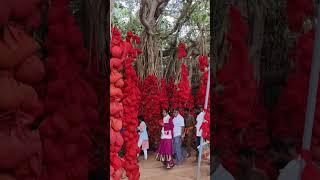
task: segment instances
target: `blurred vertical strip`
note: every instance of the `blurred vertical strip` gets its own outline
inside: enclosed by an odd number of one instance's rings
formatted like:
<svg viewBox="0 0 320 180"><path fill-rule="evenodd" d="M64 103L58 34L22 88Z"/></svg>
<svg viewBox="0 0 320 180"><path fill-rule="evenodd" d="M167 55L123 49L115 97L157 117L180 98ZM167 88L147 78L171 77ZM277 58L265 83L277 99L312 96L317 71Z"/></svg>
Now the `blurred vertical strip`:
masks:
<svg viewBox="0 0 320 180"><path fill-rule="evenodd" d="M109 175L109 147L108 149L110 143L108 127L109 127L110 101L109 95L110 87L109 89L110 81L109 77L110 67L109 68L110 53L109 49L111 24L110 17L110 4L111 4L110 0L80 0L80 23L84 37L85 46L90 52L90 61L88 65L88 73L90 80L91 78L98 94L99 105L98 109L100 120L100 122L92 132L92 136L93 144L91 152L92 156L91 163L94 164L94 168L89 170L89 180L108 179Z"/></svg>

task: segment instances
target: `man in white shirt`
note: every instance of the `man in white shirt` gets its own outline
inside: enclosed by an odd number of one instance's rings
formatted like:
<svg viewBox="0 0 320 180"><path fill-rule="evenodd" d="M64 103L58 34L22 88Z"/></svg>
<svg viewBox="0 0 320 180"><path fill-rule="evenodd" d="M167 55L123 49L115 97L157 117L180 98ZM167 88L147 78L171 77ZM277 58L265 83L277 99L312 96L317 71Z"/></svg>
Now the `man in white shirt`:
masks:
<svg viewBox="0 0 320 180"><path fill-rule="evenodd" d="M174 126L173 131L173 141L174 153L177 161L176 164L178 165L182 163L184 159L182 148L182 140L184 135L183 134L185 125L184 123L184 119L179 113L177 109L172 113L174 114L173 123Z"/></svg>
<svg viewBox="0 0 320 180"><path fill-rule="evenodd" d="M203 122L204 121L204 117L205 113L202 106L198 107L200 108L200 112L197 116L196 121L196 146L198 147L200 144L202 133L202 129L200 129ZM197 159L199 154L199 150L197 150Z"/></svg>
<svg viewBox="0 0 320 180"><path fill-rule="evenodd" d="M213 159L210 161L212 162L211 169L211 180L235 180L233 176L226 170L220 162L220 158L219 158L217 149L215 147L213 154Z"/></svg>

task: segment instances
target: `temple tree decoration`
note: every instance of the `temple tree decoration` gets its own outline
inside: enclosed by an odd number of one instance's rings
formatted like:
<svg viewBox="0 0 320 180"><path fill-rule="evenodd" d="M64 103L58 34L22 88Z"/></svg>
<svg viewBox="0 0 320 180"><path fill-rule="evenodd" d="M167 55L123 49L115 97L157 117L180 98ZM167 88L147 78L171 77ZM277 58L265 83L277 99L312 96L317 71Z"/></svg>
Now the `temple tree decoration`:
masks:
<svg viewBox="0 0 320 180"><path fill-rule="evenodd" d="M161 85L159 91L159 97L160 105L161 109L168 109L169 107L169 100L167 90L167 84L165 79L163 79L165 78L161 79Z"/></svg>
<svg viewBox="0 0 320 180"><path fill-rule="evenodd" d="M164 92L160 92L161 84L160 85L161 81L154 75L150 75L145 78L141 90L141 99L140 110L139 114L143 116L145 120L149 130L148 132L150 145L151 147L149 148L156 148L160 140L160 132L161 128L158 123L161 118L162 120L162 116L161 111L165 106L162 106L161 102L162 103L164 98L158 97Z"/></svg>
<svg viewBox="0 0 320 180"><path fill-rule="evenodd" d="M179 75L177 76L178 84L174 86L171 99L170 106L171 104L171 109L175 109L177 108L181 110L183 110L183 108L193 108L194 104L194 99L191 93L191 84L188 77L189 73L188 74L188 69L186 65L183 61L183 58L187 56L186 49L185 51L186 46L184 43L180 43L178 47L178 61L179 59L181 64L180 67ZM184 111L180 111L180 112L183 116Z"/></svg>
<svg viewBox="0 0 320 180"><path fill-rule="evenodd" d="M48 21L48 34L46 42L48 53L46 64L48 72L47 77L48 82L46 91L45 106L46 116L40 126L40 133L43 146L43 165L42 174L40 179L88 179L89 160L89 153L91 145L90 134L90 128L99 120L97 111L98 99L95 91L87 79L86 74L86 66L88 62L88 52L83 46L82 34L74 18L70 13L68 9L69 0L58 0L51 3L48 14L47 23Z"/></svg>
<svg viewBox="0 0 320 180"><path fill-rule="evenodd" d="M313 174L309 172L314 170L311 160L320 161L320 141L318 140L320 136L320 126L319 87L316 93L313 88L317 88L309 78L317 81L319 79L312 76L314 75L318 76L319 72L314 73L312 70L313 67L312 58L316 58L317 53L314 46L317 46L318 40L319 42L319 34L315 35L315 32L319 33L319 29L316 31L314 27L310 26L309 29L304 26L304 23L308 17L313 17L315 13L314 3L310 0L305 1L297 0L298 1L288 2L287 13L288 24L291 31L299 34L296 44L295 51L290 55L295 64L295 72L289 75L286 88L279 100L273 115L272 128L276 137L285 138L289 137L293 139L298 150L303 144L303 149L301 154L304 161L306 161L306 165L303 170L301 168L302 176L301 174L302 179L308 179L308 175ZM309 88L309 93L313 91L316 99L315 101L315 114L313 116L309 109L312 105L308 96L308 86ZM313 124L310 124L313 129L312 137L304 137L311 130L307 128L303 129L305 123L310 120L310 116L313 120ZM306 147L306 138L311 138L310 147ZM290 124L290 128L286 125ZM296 129L293 133L292 129ZM319 24L319 17L317 21ZM317 23L317 29L319 26ZM315 40L316 36L318 39Z"/></svg>
<svg viewBox="0 0 320 180"><path fill-rule="evenodd" d="M123 102L124 111L123 120L123 126L124 130L123 134L124 142L124 149L125 153L124 160L124 168L126 171L126 175L129 180L139 180L140 176L139 168L137 159L137 155L140 151L137 146L138 140L138 132L137 134L138 121L137 117L138 117L140 101L140 90L138 87L138 81L137 74L133 66L133 63L136 59L137 55L141 53L141 51L133 46L133 44L139 44L141 39L130 31L127 34L124 50L124 84L119 85L124 87L123 88L124 97Z"/></svg>
<svg viewBox="0 0 320 180"><path fill-rule="evenodd" d="M112 57L110 60L110 66L111 70L110 75L110 179L117 180L121 178L124 159L119 157L119 152L121 149L124 142L122 135L120 133L121 128L122 130L124 112L123 103L122 104L123 98L123 87L124 85L123 76L121 73L123 69L123 63L125 56L124 47L125 45L122 40L120 31L116 28L112 28L112 35L111 46L110 46Z"/></svg>
<svg viewBox="0 0 320 180"><path fill-rule="evenodd" d="M319 110L319 104L317 107L318 92L319 70L320 66L319 62L320 54L318 50L320 46L320 22L319 24L320 16L320 5L317 1L317 18L315 21L315 26L308 32L303 32L297 44L298 44L295 55L297 63L301 67L300 72L302 74L295 74L300 75L301 79L296 79L297 81L301 80L305 80L305 73L309 72L308 96L304 99L300 99L295 103L297 106L306 104L305 117L298 120L293 118L295 125L299 124L302 119L305 119L302 143L301 158L298 159L302 165L299 170L300 170L298 176L300 176L302 180L313 179L319 179L320 175L318 168L312 161L314 159L318 159L317 155L319 154L319 141L317 141L319 134ZM290 4L287 9L289 27L292 31L301 32L304 28L304 31L309 31L306 26L303 28L303 23L305 22L305 18L314 14L314 2L311 0L299 0L287 3ZM292 16L295 18L289 17L293 15L293 10L297 11L298 16ZM304 85L302 81L297 85ZM304 109L304 106L296 110ZM291 91L290 95L296 92ZM313 48L311 42L314 41ZM300 92L297 96L301 97ZM311 58L312 56L312 61L310 64ZM303 90L302 93L304 96ZM307 99L307 101L303 100Z"/></svg>
<svg viewBox="0 0 320 180"><path fill-rule="evenodd" d="M167 84L166 82L166 91L168 99L169 105L169 107L172 107L173 99L173 94L174 90L176 87L175 82L174 84L174 79L175 78L171 77L168 82Z"/></svg>
<svg viewBox="0 0 320 180"><path fill-rule="evenodd" d="M208 74L207 70L208 66L208 57L204 55L202 55L198 57L199 64L199 68L201 72L202 73L200 86L197 92L195 100L195 105L203 105L204 101L205 103L206 87L208 78ZM208 106L210 107L210 101ZM210 97L208 98L210 99Z"/></svg>
<svg viewBox="0 0 320 180"><path fill-rule="evenodd" d="M35 28L39 28L41 11L45 4L40 1L25 0L22 6L20 1L15 0L13 1L4 0L0 2L0 81L1 85L0 92L0 148L0 179L39 179L41 175L41 164L43 159L42 152L42 143L40 137L38 126L38 120L44 115L43 106L43 94L39 87L43 82L46 73L44 65L41 58L38 54L40 47L39 43L33 38L30 32Z"/></svg>
<svg viewBox="0 0 320 180"><path fill-rule="evenodd" d="M259 138L263 140L259 146L261 150L267 145L268 141L261 138L266 135L266 128L263 120L258 120L256 107L257 103L257 92L256 83L253 78L253 74L252 67L248 59L248 48L245 39L248 33L248 28L243 19L239 10L235 6L231 6L229 10L229 20L230 26L227 34L227 38L231 46L229 50L229 54L228 61L218 73L217 83L223 87L223 91L215 94L213 104L214 102L216 123L218 128L215 133L216 141L216 146L220 149L225 150L222 155L223 162L228 170L237 175L238 171L236 164L236 152L242 147L256 147L258 146L256 141L246 138L251 136L250 132L254 131ZM257 130L251 129L257 125ZM258 133L260 129L262 132Z"/></svg>
<svg viewBox="0 0 320 180"><path fill-rule="evenodd" d="M208 79L208 74L209 76L208 69L209 62L208 61L208 57L202 55L198 57L199 63L199 68L202 73L201 82L196 98L195 105L199 105L203 106L203 104L207 101L205 100L206 96L207 87ZM208 102L206 113L205 116L205 122L203 123L201 128L203 129L203 138L209 140L210 140L210 100ZM210 99L210 92L208 95L208 100L209 98Z"/></svg>
<svg viewBox="0 0 320 180"><path fill-rule="evenodd" d="M308 81L311 68L311 63L314 39L314 29L308 30L308 32L303 32L303 25L305 18L314 14L314 9L312 1L302 1L299 0L288 3L287 10L287 17L290 30L297 33L301 33L297 40L295 51L291 55L291 59L295 62L296 66L296 72L290 75L287 82L287 86L281 97L279 98L277 106L275 111L273 115L275 119L272 124L276 137L290 137L294 138L298 146L300 146L302 142L302 139L304 119L305 109L307 101L308 87ZM286 124L289 123L297 129L294 133ZM315 127L319 126L317 125L317 121L315 121ZM287 104L285 108L284 104Z"/></svg>
<svg viewBox="0 0 320 180"><path fill-rule="evenodd" d="M115 27L113 27L112 32L111 51L112 57L110 61L111 74L110 76L111 84L110 89L111 105L110 121L111 119L111 137L110 135L111 145L110 149L111 153L111 164L110 168L111 172L111 179L119 179L121 176L123 168L124 169L129 180L138 180L140 176L139 168L137 158L137 154L139 150L137 146L138 140L138 134L136 130L139 124L137 119L139 110L140 100L140 90L138 87L138 79L137 74L133 66L133 64L138 54L142 54L140 50L134 47L134 44L140 44L140 38L132 33L131 31L127 32L127 36L125 41L122 40L120 31ZM118 154L122 148L124 151L124 156L120 158ZM123 134L119 133L123 127Z"/></svg>

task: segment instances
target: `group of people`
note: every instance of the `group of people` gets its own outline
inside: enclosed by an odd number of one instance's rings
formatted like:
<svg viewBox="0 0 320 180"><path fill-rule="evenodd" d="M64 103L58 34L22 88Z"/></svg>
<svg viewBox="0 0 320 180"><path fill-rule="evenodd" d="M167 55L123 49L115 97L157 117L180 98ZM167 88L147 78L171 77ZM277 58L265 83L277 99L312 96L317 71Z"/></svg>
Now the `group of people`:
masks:
<svg viewBox="0 0 320 180"><path fill-rule="evenodd" d="M196 135L196 146L199 147L202 133L201 126L204 121L204 114L203 107L199 107L196 111L197 115L196 120L191 114L191 110L187 108L184 111L184 116L182 116L179 109L174 109L172 114L170 117L170 113L167 109L162 111L163 118L159 124L161 127L161 135L156 157L157 160L162 162L165 168L169 169L176 165L181 165L185 159L191 156L192 148L193 150L194 135ZM148 154L147 150L149 146L147 126L142 117L137 118L140 120L140 124L138 128L139 133L139 137L138 146L143 151L144 155L144 159L148 159ZM197 158L198 156L198 150L197 152ZM183 143L185 145L183 148Z"/></svg>

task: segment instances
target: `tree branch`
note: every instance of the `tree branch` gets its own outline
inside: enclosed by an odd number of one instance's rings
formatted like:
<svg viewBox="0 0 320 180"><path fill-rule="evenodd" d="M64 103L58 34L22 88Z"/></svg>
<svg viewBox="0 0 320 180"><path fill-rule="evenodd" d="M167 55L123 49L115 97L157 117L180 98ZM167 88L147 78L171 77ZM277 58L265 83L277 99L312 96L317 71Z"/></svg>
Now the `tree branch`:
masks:
<svg viewBox="0 0 320 180"><path fill-rule="evenodd" d="M154 19L156 11L159 6L158 0L156 1L152 1L151 4L152 2L149 13L148 22L150 24L152 24L152 22L155 22L155 19Z"/></svg>
<svg viewBox="0 0 320 180"><path fill-rule="evenodd" d="M170 32L162 36L161 39L165 39L174 33L183 26L183 25L188 19L190 15L201 2L199 1L196 2L192 5L193 0L188 0L186 4L183 7L179 17L176 22L176 23L173 28Z"/></svg>
<svg viewBox="0 0 320 180"><path fill-rule="evenodd" d="M146 32L151 35L155 35L154 34L152 30L152 27L150 25L147 20L146 14L147 12L148 0L141 0L141 3L139 13L139 18L142 25L146 28Z"/></svg>
<svg viewBox="0 0 320 180"><path fill-rule="evenodd" d="M162 13L167 5L169 1L170 0L165 0L161 1L158 5L158 6L154 16L155 20L156 18L157 20Z"/></svg>

